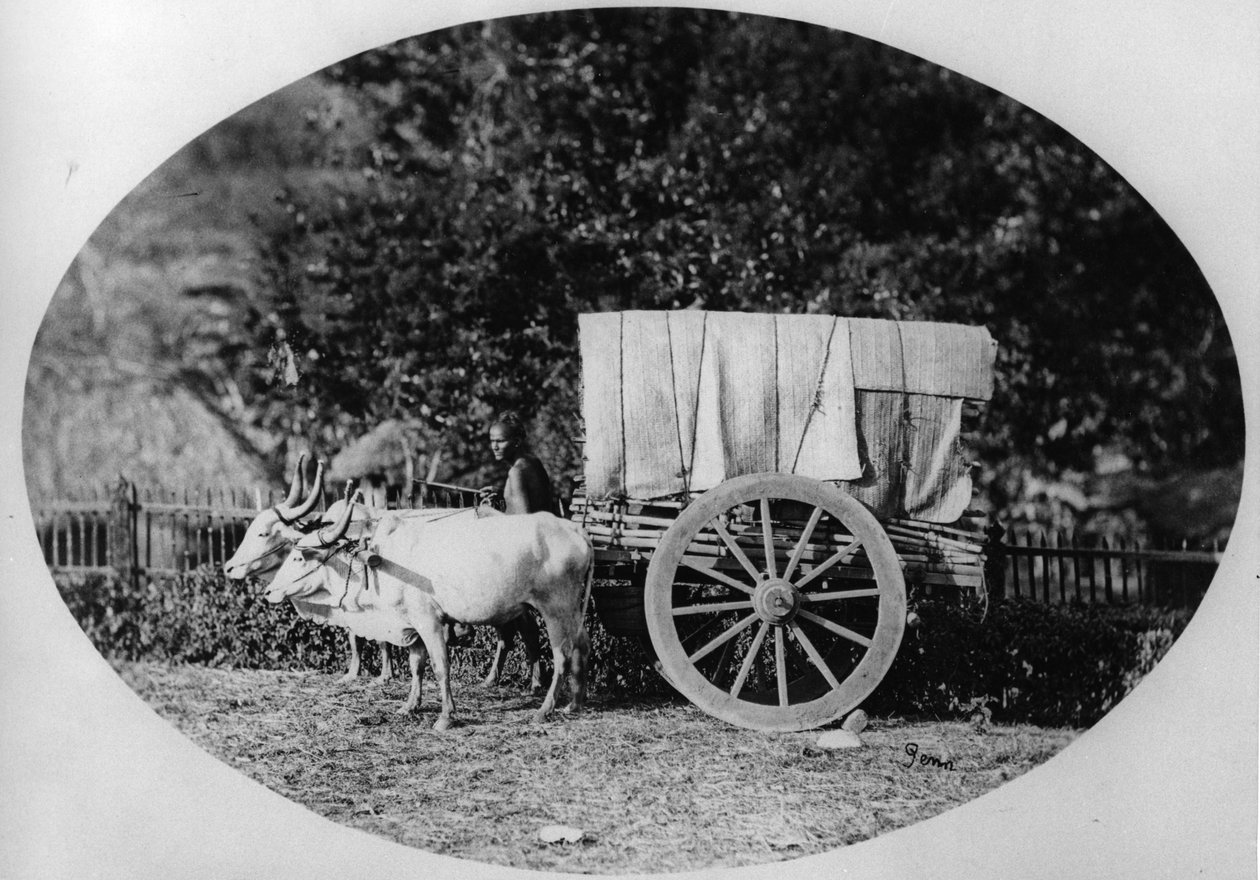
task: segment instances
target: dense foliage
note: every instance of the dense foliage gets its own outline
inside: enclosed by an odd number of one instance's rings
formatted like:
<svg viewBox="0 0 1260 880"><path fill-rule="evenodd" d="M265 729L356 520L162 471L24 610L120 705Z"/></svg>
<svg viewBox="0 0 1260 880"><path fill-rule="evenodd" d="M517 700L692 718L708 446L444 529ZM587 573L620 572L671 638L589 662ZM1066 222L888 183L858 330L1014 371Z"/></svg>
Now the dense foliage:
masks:
<svg viewBox="0 0 1260 880"><path fill-rule="evenodd" d="M462 478L481 463L480 436L490 412L510 406L534 413L540 449L560 476L578 470L576 314L586 310L684 307L817 312L986 324L1000 344L998 390L979 443L996 507L1020 491L1017 474L1091 468L1099 449L1114 449L1148 468L1220 465L1241 458L1241 404L1231 344L1206 282L1172 232L1118 175L1059 127L1003 96L925 61L850 35L788 21L695 9L614 9L521 17L464 26L399 42L348 60L325 73L346 94L355 96L372 133L370 148L328 151L327 163L359 168L366 183L337 200L285 193L291 223L267 236L254 345L273 354L252 392L271 403L260 418L275 434L318 439L401 415L422 421L421 446L444 449L447 479Z"/></svg>
<svg viewBox="0 0 1260 880"><path fill-rule="evenodd" d="M57 586L73 617L106 659L130 660L147 659L234 667L239 666L286 669L316 668L330 671L345 661L345 631L308 625L287 606L268 605L258 591L227 581L221 573L202 568L170 579L134 585L111 575L61 576Z"/></svg>
<svg viewBox="0 0 1260 880"><path fill-rule="evenodd" d="M63 600L92 643L108 660L154 660L228 667L344 672L348 649L346 630L302 620L288 603L268 605L255 585L229 582L221 572L204 567L181 575L135 585L111 575L61 576L56 581ZM669 691L651 669L650 649L636 639L612 638L592 611L587 622L592 641L592 666L588 673L592 686L610 693L659 695ZM495 650L495 630L480 626L470 647L452 650L451 661L456 670L483 676ZM529 677L519 645L511 655L504 675L522 683ZM364 673L376 674L379 670L378 652L373 646L361 652ZM393 648L396 674L406 674L406 651Z"/></svg>
<svg viewBox="0 0 1260 880"><path fill-rule="evenodd" d="M869 703L874 711L912 712L943 718L978 716L987 719L1088 728L1128 694L1167 652L1189 621L1190 611L1168 611L1138 606L1051 605L1025 599L1009 599L997 603L981 617L955 602L922 602L916 608L923 622L920 628L907 630L893 667Z"/></svg>
<svg viewBox="0 0 1260 880"><path fill-rule="evenodd" d="M983 620L955 602L918 603L923 627L908 631L892 670L866 705L871 713L928 716L946 719L980 715L998 721L1088 727L1124 697L1165 654L1188 621L1189 612L1169 612L1137 607L1056 606L1012 599L995 605ZM289 605L270 606L253 590L203 569L157 584L131 586L114 578L61 579L59 586L70 611L96 647L110 660L157 660L227 667L313 670L328 673L345 671L346 638L343 630L302 621ZM628 697L674 693L653 670L653 652L644 639L611 635L593 609L586 620L592 641L590 681L593 692ZM453 668L472 677L484 674L494 653L494 630L478 628L473 646L452 650ZM516 647L507 665L507 680L523 683L526 679L522 649ZM367 672L378 669L375 649L362 652ZM405 674L405 657L395 648L396 674ZM550 660L544 631L544 667Z"/></svg>

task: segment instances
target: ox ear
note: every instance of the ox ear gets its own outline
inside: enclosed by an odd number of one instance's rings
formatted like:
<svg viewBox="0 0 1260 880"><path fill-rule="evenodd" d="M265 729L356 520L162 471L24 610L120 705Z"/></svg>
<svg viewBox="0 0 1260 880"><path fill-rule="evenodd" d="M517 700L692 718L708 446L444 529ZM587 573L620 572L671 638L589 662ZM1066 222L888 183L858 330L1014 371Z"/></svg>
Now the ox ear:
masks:
<svg viewBox="0 0 1260 880"><path fill-rule="evenodd" d="M294 525L289 525L278 521L272 533L288 542L295 543L302 539L306 534Z"/></svg>
<svg viewBox="0 0 1260 880"><path fill-rule="evenodd" d="M391 512L379 518L373 534L374 540L379 540L393 533L402 523L402 517L395 512Z"/></svg>

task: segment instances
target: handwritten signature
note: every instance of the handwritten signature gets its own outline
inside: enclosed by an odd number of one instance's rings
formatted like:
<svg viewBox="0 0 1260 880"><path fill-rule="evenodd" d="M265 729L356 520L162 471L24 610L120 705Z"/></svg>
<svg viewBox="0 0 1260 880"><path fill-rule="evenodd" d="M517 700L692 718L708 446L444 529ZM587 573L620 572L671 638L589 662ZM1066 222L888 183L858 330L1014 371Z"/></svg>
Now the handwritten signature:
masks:
<svg viewBox="0 0 1260 880"><path fill-rule="evenodd" d="M955 768L952 760L942 760L936 756L920 753L920 748L917 743L911 742L904 747L904 751L909 757L909 762L902 766L908 768L912 767L917 763L921 766L928 766L951 771Z"/></svg>

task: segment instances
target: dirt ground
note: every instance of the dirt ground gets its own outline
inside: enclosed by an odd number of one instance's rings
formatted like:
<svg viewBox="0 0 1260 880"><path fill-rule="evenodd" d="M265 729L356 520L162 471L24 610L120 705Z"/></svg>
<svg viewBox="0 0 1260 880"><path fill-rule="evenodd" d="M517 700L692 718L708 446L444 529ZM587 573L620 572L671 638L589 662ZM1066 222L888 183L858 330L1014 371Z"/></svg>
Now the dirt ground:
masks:
<svg viewBox="0 0 1260 880"><path fill-rule="evenodd" d="M585 713L535 725L528 720L540 701L513 684L489 690L459 681L454 688L459 724L443 734L430 729L436 714L432 681L427 682L419 712L408 717L394 714L407 689L401 678L380 687L365 677L344 686L328 674L231 670L143 663L118 665L119 674L163 717L218 759L320 815L408 846L483 862L532 869L589 873L657 872L764 863L826 851L931 817L983 794L1050 758L1074 738L1076 731L875 718L861 735L863 748L833 750L818 746L820 732L762 733L735 728L706 715L680 699L635 703L593 700ZM539 831L555 824L580 830L576 842L543 842Z"/></svg>

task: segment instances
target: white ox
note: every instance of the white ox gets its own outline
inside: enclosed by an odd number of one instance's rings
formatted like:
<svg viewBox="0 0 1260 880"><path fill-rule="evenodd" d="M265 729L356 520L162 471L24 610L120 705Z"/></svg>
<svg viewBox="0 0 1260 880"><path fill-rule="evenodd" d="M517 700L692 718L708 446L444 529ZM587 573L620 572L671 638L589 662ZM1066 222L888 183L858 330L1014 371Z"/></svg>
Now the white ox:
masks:
<svg viewBox="0 0 1260 880"><path fill-rule="evenodd" d="M304 483L305 456L299 458L286 499L276 506L260 511L247 528L241 542L232 557L224 563L225 574L230 580L261 579L274 575L296 543L319 524L303 521L313 511L323 491L323 462L318 462L314 482L308 495ZM495 656L483 684L487 687L498 683L517 631L521 634L532 690L541 689L541 672L538 630L532 615L524 614L510 625L499 628ZM348 628L349 668L339 682L354 681L360 673L361 661L356 630L340 620L353 612L343 609L334 621L325 606L294 599L292 603L302 618ZM331 505L319 522L331 524L342 515L347 504L353 507L351 521L356 524L377 519L382 512L357 504L346 498ZM393 669L388 642L380 642L380 671L376 681L382 685L393 677ZM430 508L403 512L398 515L427 520L470 511Z"/></svg>
<svg viewBox="0 0 1260 880"><path fill-rule="evenodd" d="M583 703L589 642L582 617L593 571L593 553L589 540L577 526L548 513L481 517L463 514L423 522L391 512L357 537L351 533L348 509L334 527L317 531L300 539L265 593L268 602L299 601L330 608L330 621L363 636L408 647L412 689L398 712L409 713L418 706L426 654L434 670L441 710L433 728L444 731L451 723L454 710L450 689L445 624L450 621L501 626L535 609L544 620L552 647L554 667L551 685L534 719L543 721L555 706L561 679L568 674L572 699L565 710L578 710Z"/></svg>

